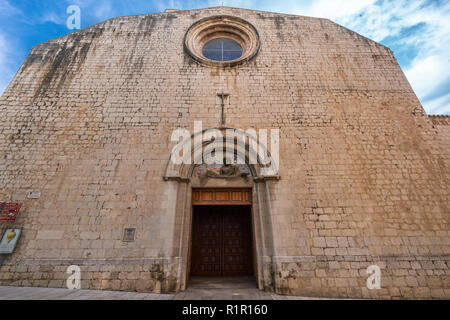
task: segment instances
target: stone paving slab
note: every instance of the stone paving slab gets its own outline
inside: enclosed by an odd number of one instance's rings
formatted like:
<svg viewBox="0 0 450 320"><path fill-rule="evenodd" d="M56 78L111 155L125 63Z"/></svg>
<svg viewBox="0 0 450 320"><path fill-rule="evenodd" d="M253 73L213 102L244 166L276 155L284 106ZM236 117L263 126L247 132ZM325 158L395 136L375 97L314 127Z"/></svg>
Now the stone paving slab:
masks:
<svg viewBox="0 0 450 320"><path fill-rule="evenodd" d="M0 287L0 300L317 300L327 300L323 298L283 296L275 294L263 292L257 289L251 290L246 289L229 291L221 289L206 291L208 290L191 289L175 294L159 294L115 291L91 290L73 290L57 288L16 287L5 287Z"/></svg>
<svg viewBox="0 0 450 320"><path fill-rule="evenodd" d="M57 288L47 288L25 287L0 287L0 300L144 300L142 299L151 300L171 300L175 296L172 294L157 294L130 292L113 291L93 290L73 290Z"/></svg>
<svg viewBox="0 0 450 320"><path fill-rule="evenodd" d="M321 300L325 298L296 297L279 295L259 290L252 278L235 277L233 278L195 278L191 279L187 290L174 294L161 294L130 292L120 291L98 290L73 290L58 288L22 287L0 286L0 300L312 300L316 299Z"/></svg>

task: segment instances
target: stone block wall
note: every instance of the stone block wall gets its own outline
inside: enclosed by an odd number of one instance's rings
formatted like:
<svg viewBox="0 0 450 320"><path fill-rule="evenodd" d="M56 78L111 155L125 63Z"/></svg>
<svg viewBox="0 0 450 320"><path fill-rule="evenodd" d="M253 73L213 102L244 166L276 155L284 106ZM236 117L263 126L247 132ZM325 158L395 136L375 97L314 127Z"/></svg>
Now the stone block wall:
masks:
<svg viewBox="0 0 450 320"><path fill-rule="evenodd" d="M204 129L220 125L220 101L216 94L223 91L230 94L225 111L226 126L243 129L280 129L280 180L268 182L270 196L273 254L272 283L265 289L287 294L344 297L409 298L450 298L449 188L450 174L448 127L427 116L390 50L328 20L223 7L116 18L35 46L0 99L0 201L23 202L24 206L14 226L24 229L15 253L7 258L0 272L0 285L64 286L67 267L75 262L81 264L83 287L162 292L179 290L180 243L175 215L178 187L161 179L173 145L170 141L171 132L179 126L193 131L193 121L203 121ZM197 20L214 15L237 16L249 22L258 30L261 46L258 55L249 62L230 68L204 66L194 61L183 51L183 39L186 31ZM366 289L366 267L378 264L382 271L382 290ZM135 242L122 242L123 229L136 227ZM41 199L27 199L30 190L40 190ZM11 226L0 222L2 229Z"/></svg>

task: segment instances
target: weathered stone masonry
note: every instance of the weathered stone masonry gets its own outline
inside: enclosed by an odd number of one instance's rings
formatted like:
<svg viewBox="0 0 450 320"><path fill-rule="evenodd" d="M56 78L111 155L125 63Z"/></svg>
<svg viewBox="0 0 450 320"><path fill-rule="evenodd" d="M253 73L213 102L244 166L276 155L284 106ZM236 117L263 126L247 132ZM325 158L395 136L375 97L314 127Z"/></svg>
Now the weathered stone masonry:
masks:
<svg viewBox="0 0 450 320"><path fill-rule="evenodd" d="M450 292L450 135L448 118L427 116L390 50L328 20L223 7L116 18L35 46L0 99L0 201L23 202L24 206L14 225L24 230L15 253L6 260L0 272L0 285L65 287L68 265L77 264L82 268L82 287L157 292L184 291L189 219L189 197L193 180L166 181L162 179L173 144L169 141L173 129L184 126L193 132L193 121L202 120L204 128L218 127L220 120L220 100L216 93L223 91L230 94L226 110L227 126L235 128L280 128L280 179L252 183L254 203L262 221L256 232L263 239L257 240L259 269L258 285L262 289L284 294L335 297L418 298L450 298ZM217 15L235 16L250 22L259 33L261 46L257 56L240 65L223 68L203 65L195 61L183 50L183 39L190 26L200 19ZM381 290L368 290L366 268L374 263L382 269ZM136 227L136 241L122 242L125 227ZM27 199L30 190L41 190L41 199Z"/></svg>

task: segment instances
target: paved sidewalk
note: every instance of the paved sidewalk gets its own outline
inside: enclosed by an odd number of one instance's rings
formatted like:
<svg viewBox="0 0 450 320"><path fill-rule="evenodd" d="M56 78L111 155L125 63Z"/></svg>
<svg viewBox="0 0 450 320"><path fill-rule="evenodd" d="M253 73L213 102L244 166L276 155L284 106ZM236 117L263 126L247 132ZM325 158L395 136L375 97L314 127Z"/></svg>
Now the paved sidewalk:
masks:
<svg viewBox="0 0 450 320"><path fill-rule="evenodd" d="M174 294L160 294L98 290L73 290L57 288L17 287L6 286L0 287L0 300L309 300L317 298L297 297L283 296L258 290L253 280L249 278L192 278L186 291Z"/></svg>
<svg viewBox="0 0 450 320"><path fill-rule="evenodd" d="M173 299L173 295L166 295L143 293L129 292L94 290L74 290L55 288L18 287L0 287L0 300L164 300Z"/></svg>

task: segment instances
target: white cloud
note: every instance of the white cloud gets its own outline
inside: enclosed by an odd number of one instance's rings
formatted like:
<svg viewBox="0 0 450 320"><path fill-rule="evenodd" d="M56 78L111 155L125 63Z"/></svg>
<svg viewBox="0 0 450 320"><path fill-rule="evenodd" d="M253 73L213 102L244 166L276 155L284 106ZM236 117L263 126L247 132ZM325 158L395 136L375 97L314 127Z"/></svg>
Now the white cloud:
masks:
<svg viewBox="0 0 450 320"><path fill-rule="evenodd" d="M13 49L10 45L10 43L2 33L0 33L0 90L0 94L2 94L10 82L14 75L14 71L12 67L12 63Z"/></svg>
<svg viewBox="0 0 450 320"><path fill-rule="evenodd" d="M406 70L405 72L408 79L411 83L417 95L423 97L431 93L439 84L445 82L449 77L448 71L450 67L449 63L445 56L436 55L414 60L412 67Z"/></svg>
<svg viewBox="0 0 450 320"><path fill-rule="evenodd" d="M357 1L339 0L321 0L319 1L315 1L307 10L307 15L315 17L320 17L333 19L339 17L348 17L353 15L357 13L368 6L373 4L376 0L361 0Z"/></svg>
<svg viewBox="0 0 450 320"><path fill-rule="evenodd" d="M113 17L117 14L115 14L112 6L110 1L102 1L95 7L94 12L94 16L100 21L102 21Z"/></svg>
<svg viewBox="0 0 450 320"><path fill-rule="evenodd" d="M432 114L443 114L450 115L450 111L448 106L450 105L450 93L435 99L433 99L427 102L427 106Z"/></svg>
<svg viewBox="0 0 450 320"><path fill-rule="evenodd" d="M10 4L7 0L0 0L0 15L6 16L10 16L18 14L22 14L20 13L22 12Z"/></svg>
<svg viewBox="0 0 450 320"><path fill-rule="evenodd" d="M61 25L65 25L66 23L66 18L67 16L62 14L58 14L54 12L46 12L46 13L42 15L39 22L42 23L50 22L56 24Z"/></svg>

